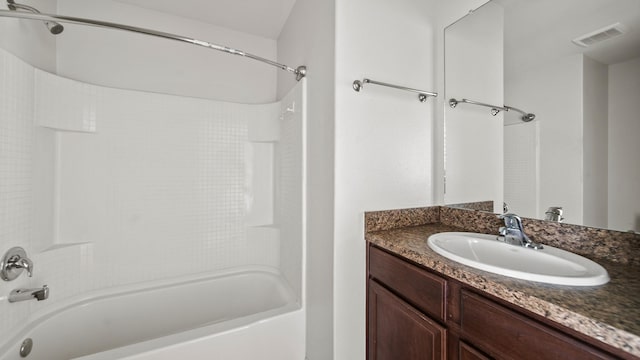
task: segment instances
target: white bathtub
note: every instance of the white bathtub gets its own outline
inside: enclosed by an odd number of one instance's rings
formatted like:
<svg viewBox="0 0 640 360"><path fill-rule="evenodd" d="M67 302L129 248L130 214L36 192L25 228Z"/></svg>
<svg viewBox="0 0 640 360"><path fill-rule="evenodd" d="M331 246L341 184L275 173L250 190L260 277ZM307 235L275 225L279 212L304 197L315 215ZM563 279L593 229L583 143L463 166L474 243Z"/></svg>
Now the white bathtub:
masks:
<svg viewBox="0 0 640 360"><path fill-rule="evenodd" d="M111 294L94 297L60 307L34 319L18 334L0 349L1 360L20 360L19 349L24 338L33 339L33 349L27 359L37 360L78 359L86 360L141 359L251 359L304 360L304 314L296 298L279 274L271 270L254 268L209 276L128 288Z"/></svg>

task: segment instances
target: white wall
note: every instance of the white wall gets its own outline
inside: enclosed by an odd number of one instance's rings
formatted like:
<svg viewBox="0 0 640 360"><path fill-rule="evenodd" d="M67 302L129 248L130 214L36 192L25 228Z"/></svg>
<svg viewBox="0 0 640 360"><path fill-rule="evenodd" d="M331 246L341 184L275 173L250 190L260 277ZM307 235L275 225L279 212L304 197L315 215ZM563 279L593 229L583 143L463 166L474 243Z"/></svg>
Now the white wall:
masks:
<svg viewBox="0 0 640 360"><path fill-rule="evenodd" d="M307 310L306 345L308 360L320 360L333 358L333 257L334 189L334 62L335 6L333 1L297 0L278 40L278 60L291 66L307 65L309 73L307 80L307 190L307 249L306 264L307 294L306 299ZM278 72L278 97L282 96L295 82L290 73Z"/></svg>
<svg viewBox="0 0 640 360"><path fill-rule="evenodd" d="M367 84L359 93L352 90L352 81L366 77L379 81L428 90L435 90L433 50L435 46L435 33L430 2L414 0L389 1L345 0L336 3L336 64L335 171L334 290L334 360L364 359L365 350L365 246L363 230L363 212L370 210L422 206L432 203L432 131L434 119L434 99L420 104L415 94Z"/></svg>
<svg viewBox="0 0 640 360"><path fill-rule="evenodd" d="M121 31L68 25L58 39L58 74L69 78L106 86L246 103L263 103L275 101L277 68L248 59L188 44ZM111 0L100 1L60 0L58 4L58 12L65 15L83 17L163 31L232 47L274 60L277 53L275 41L160 12L145 9Z"/></svg>
<svg viewBox="0 0 640 360"><path fill-rule="evenodd" d="M502 208L503 196L503 111L493 117L488 108L461 103L455 108L446 107L445 112L445 144L446 148L445 167L446 175L445 202L450 204L491 200L494 202L494 210L498 211ZM504 100L503 69L503 20L504 12L501 6L490 2L445 30L445 55L446 99L467 99L493 105L501 106Z"/></svg>
<svg viewBox="0 0 640 360"><path fill-rule="evenodd" d="M540 123L535 121L527 123L521 122L504 126L504 201L508 207L509 211L524 217L540 218L539 203L539 179L540 169L539 152L540 137L539 133ZM520 104L525 102L507 100L506 104ZM505 86L507 93L510 89Z"/></svg>
<svg viewBox="0 0 640 360"><path fill-rule="evenodd" d="M426 205L441 197L431 173L441 174L441 120L434 121L434 107L442 102L442 96L419 104L415 95L381 87L368 86L358 94L351 89L352 81L363 77L441 92L443 84L443 28L483 2L465 0L429 3L407 0L396 3L339 1L335 5L330 2L298 1L278 41L279 62L308 65L308 152L308 291L307 355L310 360L333 359L365 359L365 305L363 211ZM285 91L293 81L286 73L279 76L279 93Z"/></svg>
<svg viewBox="0 0 640 360"><path fill-rule="evenodd" d="M551 206L561 206L564 210L564 216L567 223L582 223L583 213L583 64L582 55L572 55L556 59L548 63L543 63L534 68L524 69L517 74L509 74L506 81L505 103L535 113L536 119L531 123L519 123L508 114L508 121L507 132L509 136L518 136L527 141L527 145L515 142L513 138L509 139L514 148L510 146L504 150L511 153L510 157L515 163L514 171L522 174L511 173L510 163L505 163L506 178L511 182L504 187L510 190L509 194L517 193L516 197L510 197L505 200L511 207L511 211L527 217L543 218L547 208ZM535 206L530 203L523 206L518 201L538 201ZM527 177L527 182L520 188L519 177ZM526 194L531 191L539 195Z"/></svg>
<svg viewBox="0 0 640 360"><path fill-rule="evenodd" d="M608 209L603 205L608 203L608 191L603 191L608 188L608 66L584 56L583 61L583 111L584 115L583 140L583 177L584 181L583 194L583 225L602 228L608 228Z"/></svg>
<svg viewBox="0 0 640 360"><path fill-rule="evenodd" d="M638 205L640 201L640 193L637 188L640 183L640 168L637 164L640 153L640 142L637 137L640 132L640 122L637 117L640 112L640 102L638 98L640 91L640 57L620 64L610 65L609 70L609 162L609 228L625 231L629 230L640 231L640 211Z"/></svg>

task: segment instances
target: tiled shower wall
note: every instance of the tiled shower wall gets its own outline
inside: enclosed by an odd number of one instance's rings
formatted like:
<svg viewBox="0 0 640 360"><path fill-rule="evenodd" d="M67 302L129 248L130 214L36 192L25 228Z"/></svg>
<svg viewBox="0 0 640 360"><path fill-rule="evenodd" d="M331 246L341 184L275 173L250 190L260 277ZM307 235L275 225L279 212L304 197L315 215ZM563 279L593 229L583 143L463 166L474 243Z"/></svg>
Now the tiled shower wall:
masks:
<svg viewBox="0 0 640 360"><path fill-rule="evenodd" d="M252 162L251 123L277 118L279 104L259 105L245 105L130 91L101 88L95 95L95 112L84 112L95 118L96 132L59 132L59 213L57 243L92 243L96 270L109 286L132 281L131 265L136 269L132 279L147 280L248 264L278 266L277 238L248 237L244 217L255 208L247 199L257 197L252 193L254 180L271 171ZM270 203L266 208L271 212L273 207Z"/></svg>
<svg viewBox="0 0 640 360"><path fill-rule="evenodd" d="M77 295L114 286L230 268L256 265L280 268L300 297L302 276L302 83L282 103L250 105L98 87L61 78L33 68L7 53L0 50L0 113L1 117L0 188L0 252L17 245L24 247L37 265L33 279L22 275L17 281L0 283L0 335L6 334L28 315ZM42 302L7 303L6 296L15 287L35 287L47 283L51 289L50 299ZM51 155L49 163L32 160L34 149L44 146L34 140L40 131L55 141L44 142ZM36 175L41 173L50 178L48 193L39 195ZM49 198L48 209L35 209L34 202L42 203Z"/></svg>
<svg viewBox="0 0 640 360"><path fill-rule="evenodd" d="M32 106L34 93L33 69L16 58L3 52L0 55L0 126L0 242L3 252L14 246L31 247L33 238L33 220L34 215L33 196L33 167L34 161L32 151L34 145L33 112ZM0 334L7 334L11 327L28 317L30 309L24 306L9 309L6 297L11 290L10 283L2 282L0 286ZM19 281L13 283L25 282L24 277Z"/></svg>

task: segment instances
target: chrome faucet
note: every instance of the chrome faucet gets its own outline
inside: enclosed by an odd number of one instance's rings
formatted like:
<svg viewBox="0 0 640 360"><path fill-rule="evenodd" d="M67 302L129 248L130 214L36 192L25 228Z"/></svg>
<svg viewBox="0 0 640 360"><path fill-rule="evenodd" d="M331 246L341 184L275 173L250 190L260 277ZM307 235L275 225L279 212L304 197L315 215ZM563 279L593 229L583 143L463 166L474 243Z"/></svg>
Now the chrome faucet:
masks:
<svg viewBox="0 0 640 360"><path fill-rule="evenodd" d="M21 274L23 270L26 270L29 277L32 277L33 273L33 262L27 258L25 250L20 247L13 247L6 252L4 256L0 261L0 278L6 281L10 281L15 279Z"/></svg>
<svg viewBox="0 0 640 360"><path fill-rule="evenodd" d="M563 212L563 208L561 207L557 207L553 206L555 207L549 207L547 211L545 213L545 220L558 222L562 222L564 221Z"/></svg>
<svg viewBox="0 0 640 360"><path fill-rule="evenodd" d="M46 300L49 296L49 289L47 285L45 285L41 288L29 289L15 289L9 294L8 301L12 303L22 301L34 299L38 301Z"/></svg>
<svg viewBox="0 0 640 360"><path fill-rule="evenodd" d="M543 248L543 245L532 241L524 232L521 219L518 215L511 213L507 214L499 215L499 218L504 220L505 226L499 228L499 233L497 240L510 244L538 250Z"/></svg>

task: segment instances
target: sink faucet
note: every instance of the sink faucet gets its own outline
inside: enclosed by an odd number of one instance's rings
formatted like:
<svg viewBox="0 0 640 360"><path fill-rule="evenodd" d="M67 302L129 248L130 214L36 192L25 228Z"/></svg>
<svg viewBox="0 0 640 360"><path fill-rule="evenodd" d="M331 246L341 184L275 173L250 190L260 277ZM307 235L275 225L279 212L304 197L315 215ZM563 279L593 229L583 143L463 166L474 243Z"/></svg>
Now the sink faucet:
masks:
<svg viewBox="0 0 640 360"><path fill-rule="evenodd" d="M532 241L524 232L521 219L518 215L511 213L507 214L499 215L499 218L504 220L505 226L499 228L499 235L497 240L510 244L538 250L543 248L543 245Z"/></svg>
<svg viewBox="0 0 640 360"><path fill-rule="evenodd" d="M41 288L29 289L16 289L11 292L7 300L12 303L22 301L34 299L38 301L46 300L49 295L49 289L47 285L45 285Z"/></svg>
<svg viewBox="0 0 640 360"><path fill-rule="evenodd" d="M562 216L563 212L563 208L561 207L557 207L553 206L548 208L548 209L545 213L545 220L551 221L562 222L564 221L564 217Z"/></svg>

